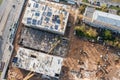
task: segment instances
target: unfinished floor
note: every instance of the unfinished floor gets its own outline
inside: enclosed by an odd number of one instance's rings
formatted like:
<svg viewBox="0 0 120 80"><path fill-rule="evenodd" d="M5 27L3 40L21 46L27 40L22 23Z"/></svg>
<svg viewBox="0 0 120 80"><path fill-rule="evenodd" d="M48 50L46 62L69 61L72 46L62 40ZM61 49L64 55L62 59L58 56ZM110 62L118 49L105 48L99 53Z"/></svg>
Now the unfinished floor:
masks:
<svg viewBox="0 0 120 80"><path fill-rule="evenodd" d="M65 57L68 51L69 40L64 38L60 35L55 34L48 32L44 31L31 28L25 27L23 27L21 33L21 35L19 43L20 45L28 48L34 49L38 51L41 51L45 53L49 53L49 52L54 45L55 44L60 40L60 42L53 50L52 52L51 50L51 54L54 55L58 56Z"/></svg>

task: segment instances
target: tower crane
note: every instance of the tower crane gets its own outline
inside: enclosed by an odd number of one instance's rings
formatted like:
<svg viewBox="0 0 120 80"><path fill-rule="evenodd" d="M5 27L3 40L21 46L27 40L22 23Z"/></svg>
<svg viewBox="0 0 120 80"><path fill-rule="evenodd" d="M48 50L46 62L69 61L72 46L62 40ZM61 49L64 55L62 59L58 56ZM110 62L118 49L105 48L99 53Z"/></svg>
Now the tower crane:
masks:
<svg viewBox="0 0 120 80"><path fill-rule="evenodd" d="M30 72L29 72L25 78L22 80L28 80L36 74L32 72L32 71Z"/></svg>

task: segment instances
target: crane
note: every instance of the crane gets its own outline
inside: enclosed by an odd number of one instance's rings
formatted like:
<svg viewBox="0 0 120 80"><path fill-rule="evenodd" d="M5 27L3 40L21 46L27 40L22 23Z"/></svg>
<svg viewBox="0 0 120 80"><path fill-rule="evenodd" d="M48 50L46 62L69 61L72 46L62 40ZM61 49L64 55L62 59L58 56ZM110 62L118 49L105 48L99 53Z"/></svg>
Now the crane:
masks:
<svg viewBox="0 0 120 80"><path fill-rule="evenodd" d="M32 71L30 72L29 72L25 78L22 80L28 80L36 74L32 72Z"/></svg>
<svg viewBox="0 0 120 80"><path fill-rule="evenodd" d="M60 43L60 40L57 41L57 42L53 44L53 47L49 50L48 54L52 52L55 47Z"/></svg>
<svg viewBox="0 0 120 80"><path fill-rule="evenodd" d="M64 29L63 18L63 14L62 13L59 15L60 19L61 29L63 30Z"/></svg>

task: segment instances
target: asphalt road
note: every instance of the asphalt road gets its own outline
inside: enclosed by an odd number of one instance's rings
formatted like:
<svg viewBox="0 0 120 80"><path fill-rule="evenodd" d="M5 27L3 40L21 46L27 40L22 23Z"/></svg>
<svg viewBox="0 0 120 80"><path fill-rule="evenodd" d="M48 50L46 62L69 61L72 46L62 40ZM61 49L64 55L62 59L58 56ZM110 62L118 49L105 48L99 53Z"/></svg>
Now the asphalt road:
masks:
<svg viewBox="0 0 120 80"><path fill-rule="evenodd" d="M18 0L20 1L16 0L4 0L3 4L2 5L2 11L0 6L0 12L1 12L0 17L2 15L2 20L1 17L0 18L0 22L3 22L2 24L3 26L2 25L3 30L2 31L2 36L1 34L2 38L2 42L0 44L0 47L2 47L2 50L1 50L3 54L2 57L2 62L5 62L5 65L3 71L1 75L1 79L3 80L5 74L10 60L12 53L12 49L10 52L9 47L10 46L13 44L9 42L10 40L9 39L11 33L13 33L9 30L12 28L13 28L13 26L18 20L22 10L23 5L25 1L26 0ZM9 1L9 5L8 3ZM13 6L14 4L14 8ZM8 2L5 2L6 1ZM1 26L0 27L1 29ZM2 46L1 44L2 43ZM1 25L1 23L0 24Z"/></svg>
<svg viewBox="0 0 120 80"><path fill-rule="evenodd" d="M2 11L3 12L2 16L3 16L0 24L3 29L2 32L1 37L2 35L2 49L1 49L4 54L3 55L3 60L8 59L4 56L8 55L4 53L4 52L6 48L6 44L9 44L9 39L8 39L11 33L10 30L12 26L13 25L15 25L13 24L17 22L21 11L22 5L21 3L25 2L23 0L19 0L19 3L18 0L5 0L10 3L6 5L8 6L4 7L1 8L3 8ZM4 4L3 6L7 4L6 3L5 1ZM15 7L13 7L14 4Z"/></svg>
<svg viewBox="0 0 120 80"><path fill-rule="evenodd" d="M11 7L10 7L12 4L11 4L11 1L8 1L8 0L3 0L3 3L1 4L1 6L0 6L0 35L2 37L4 36L2 35L4 31L3 30L6 27L7 19L8 19L8 15L9 15L11 9ZM0 48L1 48L1 53L0 54L2 55L3 52L3 45L2 45L6 41L6 38L5 37L1 40L1 44L0 45L2 46ZM10 3L10 5L7 5L7 2L9 2ZM7 5L7 6L6 5ZM8 7L8 8L7 8Z"/></svg>

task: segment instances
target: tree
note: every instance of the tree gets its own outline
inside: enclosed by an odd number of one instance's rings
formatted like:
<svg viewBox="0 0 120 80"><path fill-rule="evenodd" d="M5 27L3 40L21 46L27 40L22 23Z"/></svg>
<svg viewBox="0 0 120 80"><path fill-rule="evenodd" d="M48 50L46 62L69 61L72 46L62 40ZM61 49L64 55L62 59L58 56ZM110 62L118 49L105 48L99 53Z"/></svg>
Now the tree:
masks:
<svg viewBox="0 0 120 80"><path fill-rule="evenodd" d="M120 48L120 43L119 41L118 48Z"/></svg>
<svg viewBox="0 0 120 80"><path fill-rule="evenodd" d="M85 26L83 25L81 26L77 26L76 25L75 30L79 30L83 32L87 31L86 30Z"/></svg>
<svg viewBox="0 0 120 80"><path fill-rule="evenodd" d="M96 38L98 34L95 29L90 28L90 29L86 31L86 33L89 37L94 38Z"/></svg>
<svg viewBox="0 0 120 80"><path fill-rule="evenodd" d="M84 25L80 26L76 26L76 28L75 26L76 34L80 36L84 36L85 34L86 29Z"/></svg>
<svg viewBox="0 0 120 80"><path fill-rule="evenodd" d="M108 8L107 8L106 4L104 4L101 6L101 10L104 12L108 12Z"/></svg>
<svg viewBox="0 0 120 80"><path fill-rule="evenodd" d="M112 38L112 34L110 30L105 30L104 33L104 39L107 39L105 40L110 39Z"/></svg>
<svg viewBox="0 0 120 80"><path fill-rule="evenodd" d="M86 7L85 5L81 5L79 8L80 13L84 13L84 11Z"/></svg>
<svg viewBox="0 0 120 80"><path fill-rule="evenodd" d="M79 8L80 11L84 10L84 6L82 4Z"/></svg>

